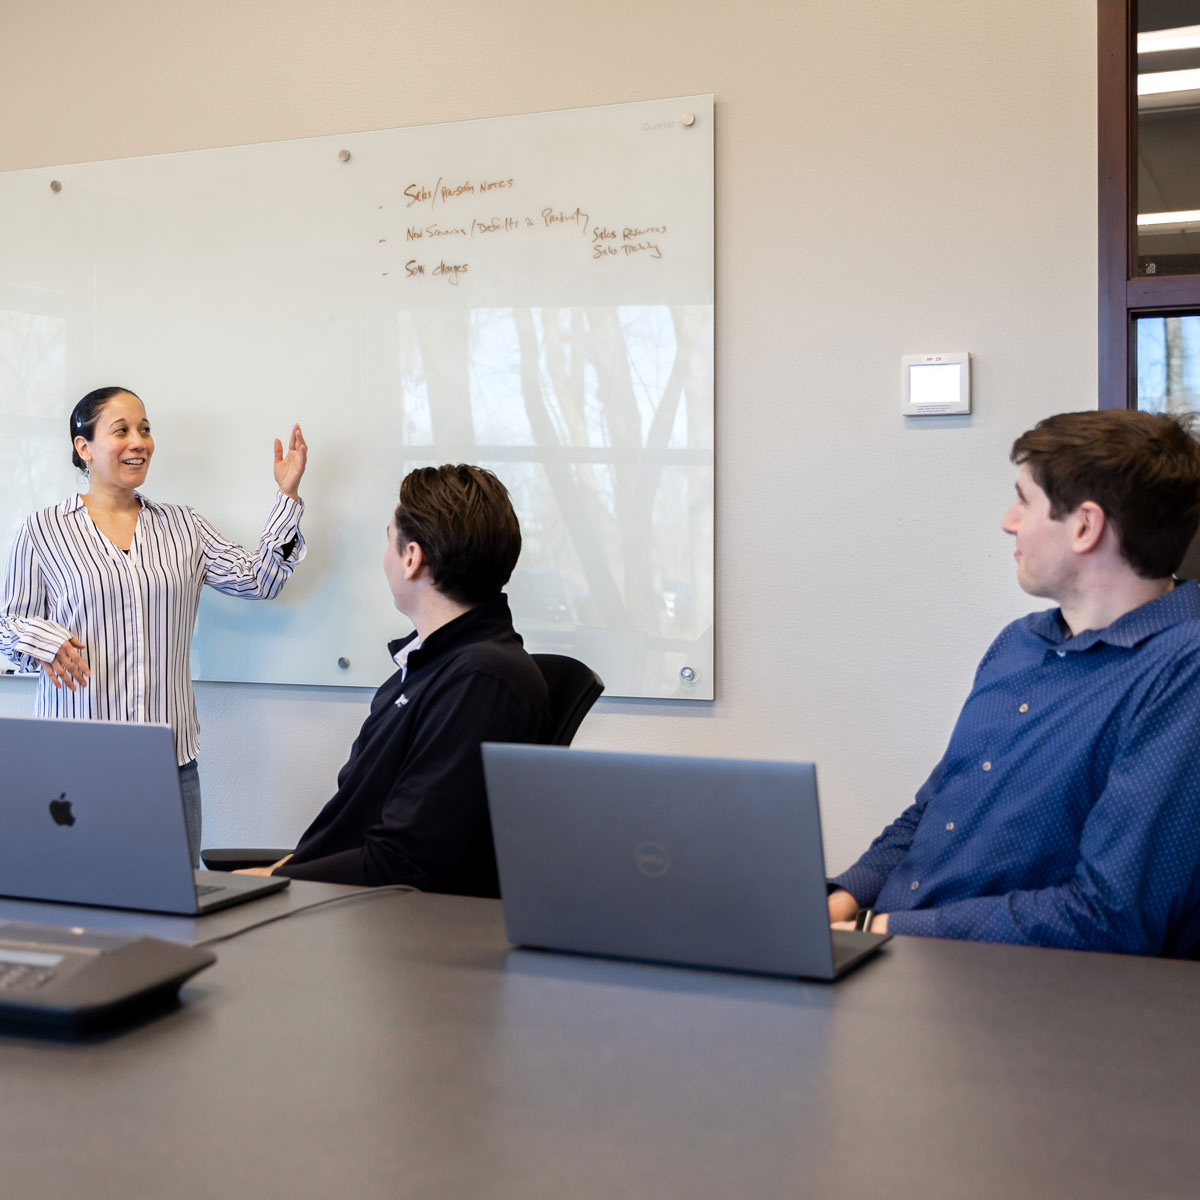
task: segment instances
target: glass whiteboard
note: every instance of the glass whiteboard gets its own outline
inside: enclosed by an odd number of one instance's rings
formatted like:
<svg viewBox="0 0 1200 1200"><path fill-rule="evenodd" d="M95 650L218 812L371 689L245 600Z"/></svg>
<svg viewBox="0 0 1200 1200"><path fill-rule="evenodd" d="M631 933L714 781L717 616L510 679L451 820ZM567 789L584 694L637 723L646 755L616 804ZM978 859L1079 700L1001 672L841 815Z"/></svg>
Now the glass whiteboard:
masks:
<svg viewBox="0 0 1200 1200"><path fill-rule="evenodd" d="M92 388L117 383L143 397L158 445L145 490L154 499L192 505L228 536L253 546L272 500L271 443L300 421L311 451L303 489L308 556L277 601L249 604L205 590L193 649L193 676L205 680L375 686L392 670L385 643L412 628L393 608L380 563L400 478L415 465L467 461L494 469L511 491L525 542L509 591L517 627L531 650L572 654L595 667L613 696L713 697L713 98L691 97L22 171L0 175L0 536L5 556L20 519L77 489L65 419L76 398Z"/></svg>

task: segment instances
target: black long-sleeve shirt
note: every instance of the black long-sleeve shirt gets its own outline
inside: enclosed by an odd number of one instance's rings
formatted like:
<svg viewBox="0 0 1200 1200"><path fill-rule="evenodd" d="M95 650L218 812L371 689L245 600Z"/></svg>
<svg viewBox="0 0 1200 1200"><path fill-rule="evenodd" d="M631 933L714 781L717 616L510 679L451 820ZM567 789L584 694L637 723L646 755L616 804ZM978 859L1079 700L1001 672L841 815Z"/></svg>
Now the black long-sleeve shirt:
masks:
<svg viewBox="0 0 1200 1200"><path fill-rule="evenodd" d="M367 718L338 777L338 789L303 835L292 857L277 873L295 878L359 885L408 884L427 891L486 896L499 895L492 834L486 801L480 746L482 741L527 742L536 740L544 722L547 692L544 680L514 630L505 597L479 605L436 630L376 692ZM393 655L415 637L391 643Z"/></svg>

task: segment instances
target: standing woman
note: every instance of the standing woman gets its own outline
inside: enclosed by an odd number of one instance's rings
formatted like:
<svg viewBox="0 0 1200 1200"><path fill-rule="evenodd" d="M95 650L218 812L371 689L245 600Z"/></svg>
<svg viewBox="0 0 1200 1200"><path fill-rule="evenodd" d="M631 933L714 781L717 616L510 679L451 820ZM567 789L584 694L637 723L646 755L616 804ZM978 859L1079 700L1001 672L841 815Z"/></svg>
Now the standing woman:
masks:
<svg viewBox="0 0 1200 1200"><path fill-rule="evenodd" d="M34 714L43 717L167 723L174 733L190 850L195 864L200 850L201 804L196 760L199 728L190 674L190 647L202 584L245 598L274 598L306 551L298 526L303 509L297 490L306 465L307 448L298 425L292 429L287 455L277 438L274 445L274 475L279 491L255 553L226 541L212 525L189 507L156 503L140 493L155 446L141 399L125 388L109 387L90 392L77 403L69 419L74 463L87 476L88 490L30 516L16 534L0 604L0 651L22 669L40 671Z"/></svg>

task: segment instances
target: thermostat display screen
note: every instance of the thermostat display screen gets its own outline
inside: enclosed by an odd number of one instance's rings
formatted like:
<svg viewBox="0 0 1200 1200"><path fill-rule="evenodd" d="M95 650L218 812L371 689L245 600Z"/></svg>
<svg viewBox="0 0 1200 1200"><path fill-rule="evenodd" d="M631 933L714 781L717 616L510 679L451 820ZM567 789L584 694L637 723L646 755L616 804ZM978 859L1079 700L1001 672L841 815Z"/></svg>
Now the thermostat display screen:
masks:
<svg viewBox="0 0 1200 1200"><path fill-rule="evenodd" d="M966 352L943 352L902 356L902 410L906 416L917 417L968 414L971 410L970 383L970 354Z"/></svg>
<svg viewBox="0 0 1200 1200"><path fill-rule="evenodd" d="M956 405L960 397L960 385L961 365L957 363L927 364L910 366L910 405Z"/></svg>

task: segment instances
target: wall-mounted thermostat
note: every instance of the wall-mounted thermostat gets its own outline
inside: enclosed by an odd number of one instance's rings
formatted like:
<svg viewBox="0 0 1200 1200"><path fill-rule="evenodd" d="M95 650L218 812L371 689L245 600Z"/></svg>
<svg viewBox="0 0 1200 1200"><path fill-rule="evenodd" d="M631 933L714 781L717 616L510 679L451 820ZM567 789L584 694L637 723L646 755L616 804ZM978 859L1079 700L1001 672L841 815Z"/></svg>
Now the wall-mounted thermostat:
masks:
<svg viewBox="0 0 1200 1200"><path fill-rule="evenodd" d="M968 352L902 355L902 410L905 416L926 416L970 413L970 356Z"/></svg>

